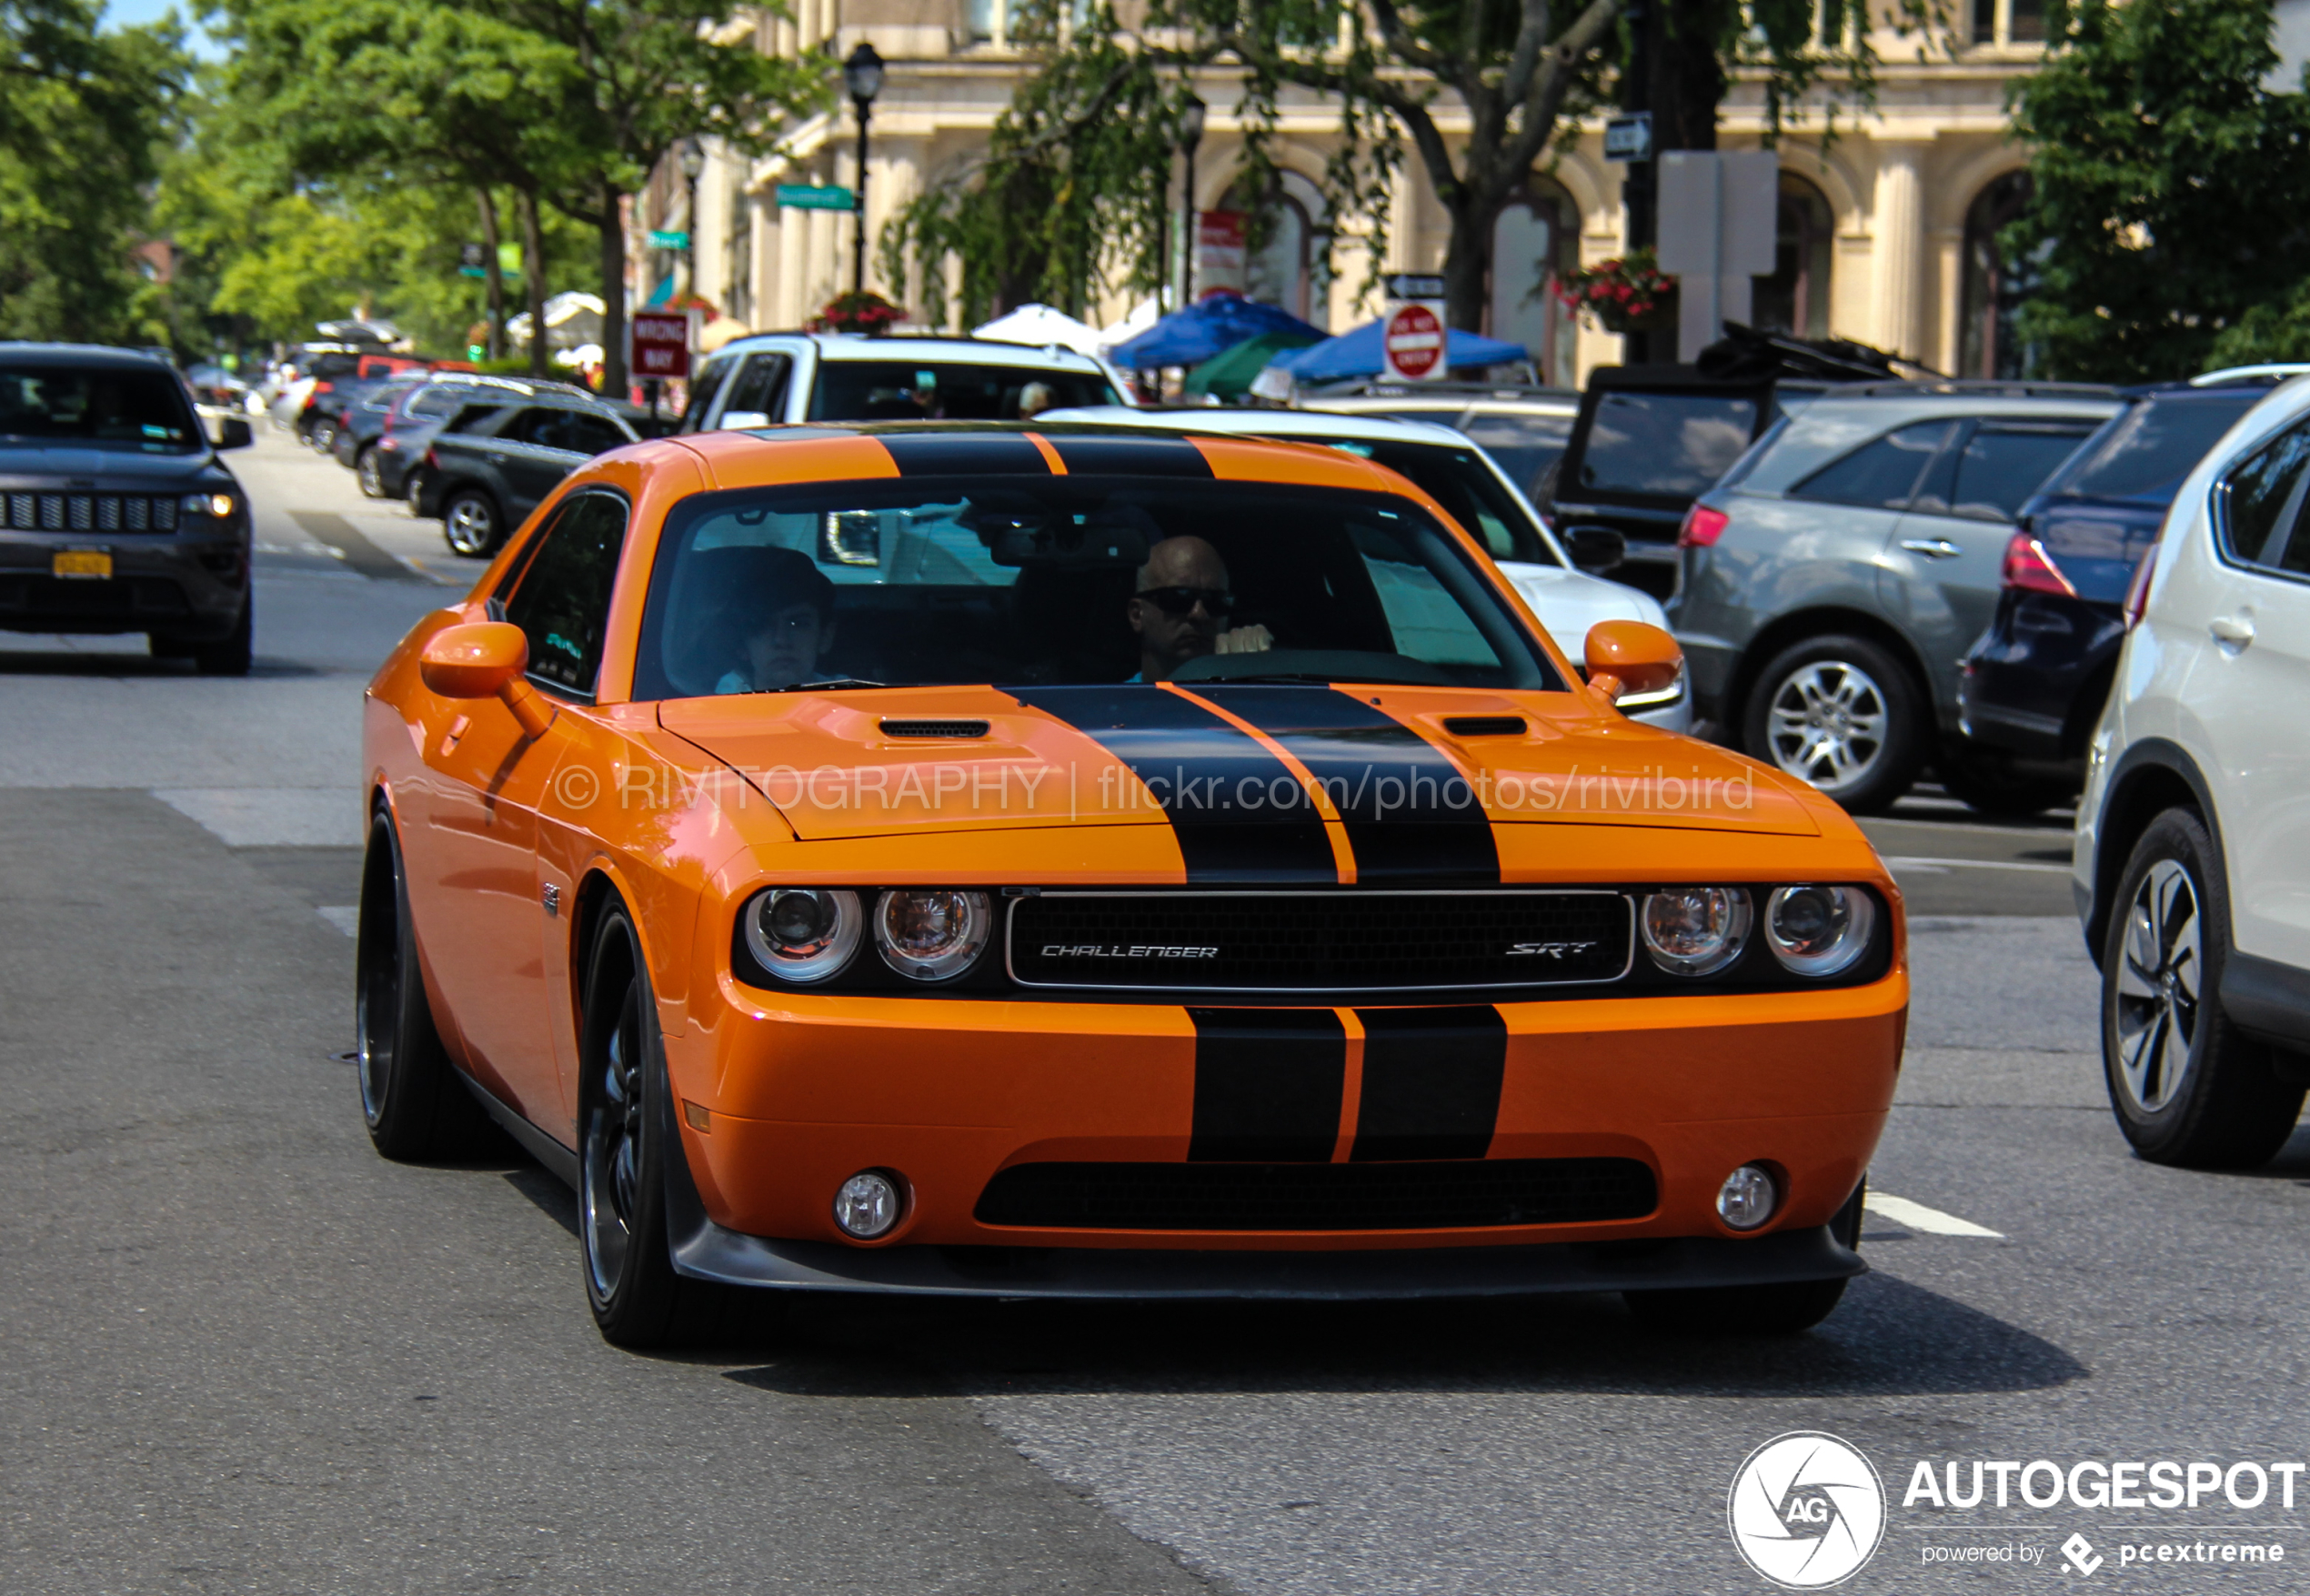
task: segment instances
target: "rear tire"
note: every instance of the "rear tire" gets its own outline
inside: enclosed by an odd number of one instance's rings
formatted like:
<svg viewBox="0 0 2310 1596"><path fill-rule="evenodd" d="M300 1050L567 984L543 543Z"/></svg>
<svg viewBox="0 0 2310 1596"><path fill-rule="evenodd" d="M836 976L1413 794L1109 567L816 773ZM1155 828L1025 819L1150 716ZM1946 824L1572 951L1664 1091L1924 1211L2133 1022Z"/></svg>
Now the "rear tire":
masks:
<svg viewBox="0 0 2310 1596"><path fill-rule="evenodd" d="M462 557L482 559L493 556L505 538L503 518L495 499L484 490L464 487L452 495L443 506L442 516L445 538L451 549Z"/></svg>
<svg viewBox="0 0 2310 1596"><path fill-rule="evenodd" d="M387 497L375 445L370 445L360 451L354 464L357 485L364 497L374 499Z"/></svg>
<svg viewBox="0 0 2310 1596"><path fill-rule="evenodd" d="M1853 814L1878 813L1908 792L1927 751L1925 707L1906 668L1886 647L1859 636L1829 634L1801 640L1768 660L1751 689L1742 720L1743 751L1812 785Z"/></svg>
<svg viewBox="0 0 2310 1596"><path fill-rule="evenodd" d="M1714 1337L1750 1335L1783 1336L1798 1334L1821 1323L1840 1303L1848 1281L1843 1279L1623 1292L1630 1312L1647 1327L1672 1334ZM1831 1232L1846 1247L1857 1251L1866 1182L1863 1183L1830 1222Z"/></svg>
<svg viewBox="0 0 2310 1596"><path fill-rule="evenodd" d="M473 1155L487 1149L497 1138L483 1109L457 1075L433 1019L419 969L402 858L389 812L381 808L372 816L357 928L357 1060L365 1121L376 1149L388 1159L419 1161Z"/></svg>
<svg viewBox="0 0 2310 1596"><path fill-rule="evenodd" d="M2139 1155L2149 1161L2202 1169L2247 1169L2267 1162L2289 1139L2301 1111L2305 1089L2281 1078L2271 1049L2238 1031L2223 1010L2218 995L2229 951L2226 884L2211 835L2194 811L2173 808L2159 816L2140 837L2119 883L2103 957L2102 1025L2105 1082L2120 1128Z"/></svg>

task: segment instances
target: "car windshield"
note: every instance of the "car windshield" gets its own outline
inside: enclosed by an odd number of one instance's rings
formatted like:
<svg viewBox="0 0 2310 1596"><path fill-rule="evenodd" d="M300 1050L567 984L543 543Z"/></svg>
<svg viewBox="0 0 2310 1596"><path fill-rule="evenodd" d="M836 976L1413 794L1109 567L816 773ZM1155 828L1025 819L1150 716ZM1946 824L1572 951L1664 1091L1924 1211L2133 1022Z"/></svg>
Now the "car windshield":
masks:
<svg viewBox="0 0 2310 1596"><path fill-rule="evenodd" d="M2211 447L2267 390L2257 388L2234 396L2178 398L2173 402L2144 400L2118 417L2046 488L2067 497L2137 499L2162 506L2171 503L2183 481Z"/></svg>
<svg viewBox="0 0 2310 1596"><path fill-rule="evenodd" d="M1744 395L1630 391L1613 391L1602 395L1580 462L1579 485L1585 489L1687 498L1705 491L1746 449L1756 429L1756 400Z"/></svg>
<svg viewBox="0 0 2310 1596"><path fill-rule="evenodd" d="M1458 429L1481 447L1527 493L1533 492L1562 455L1569 440L1574 417L1568 414L1496 412L1474 412L1461 420Z"/></svg>
<svg viewBox="0 0 2310 1596"><path fill-rule="evenodd" d="M103 366L75 366L0 364L0 446L37 448L65 443L154 453L195 453L206 446L176 374L156 366L147 370Z"/></svg>
<svg viewBox="0 0 2310 1596"><path fill-rule="evenodd" d="M1458 544L1411 502L1393 496L1274 484L1079 476L920 477L699 494L673 507L659 542L637 655L634 696L644 699L778 690L815 685L1110 684L1150 679L1319 680L1561 689L1562 678Z"/></svg>
<svg viewBox="0 0 2310 1596"><path fill-rule="evenodd" d="M1465 529L1482 542L1494 558L1544 565L1562 564L1527 511L1471 448L1392 440L1325 440L1330 446L1373 460L1406 477L1435 500Z"/></svg>
<svg viewBox="0 0 2310 1596"><path fill-rule="evenodd" d="M1099 374L1029 366L1017 367L925 359L875 361L821 361L808 418L818 421L897 420L1019 420L1046 409L1118 405L1122 399Z"/></svg>

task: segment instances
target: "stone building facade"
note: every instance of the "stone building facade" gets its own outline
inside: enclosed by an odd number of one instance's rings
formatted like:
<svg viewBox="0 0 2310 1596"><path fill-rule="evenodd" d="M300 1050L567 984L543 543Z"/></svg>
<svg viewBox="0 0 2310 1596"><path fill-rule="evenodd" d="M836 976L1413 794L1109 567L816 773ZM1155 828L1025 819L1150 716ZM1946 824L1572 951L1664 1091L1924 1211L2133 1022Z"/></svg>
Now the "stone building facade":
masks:
<svg viewBox="0 0 2310 1596"><path fill-rule="evenodd" d="M2008 137L2007 89L2042 53L2043 0L1967 0L1968 39L1922 45L1916 35L1879 35L1878 102L1867 115L1843 113L1827 136L1819 109L1782 136L1776 273L1755 280L1755 319L1797 331L1858 338L1954 375L2011 375L2020 367L2009 325L2014 291L1990 241L2026 193L2025 152ZM794 21L763 21L755 31L762 49L847 51L870 39L890 65L873 113L866 176L869 285L920 313L919 284L884 282L871 247L882 221L929 185L955 181L966 171L1024 69L1005 38L1005 0L795 0ZM730 316L755 328L796 327L850 281L854 222L849 213L778 207L778 185L856 183L856 125L848 105L793 128L783 157L753 160L712 148L696 186L695 287ZM1621 340L1570 318L1540 286L1563 263L1607 259L1622 251L1621 166L1603 159L1601 120L1583 128L1576 147L1533 172L1526 196L1501 216L1487 331L1526 346L1549 381L1575 386L1593 366L1619 360ZM1250 293L1338 332L1375 312L1355 296L1364 274L1360 244L1341 239L1327 276L1323 244L1331 230L1316 182L1337 128L1336 112L1313 95L1287 99L1271 146L1284 173L1267 247L1242 267ZM635 206L635 296L643 302L685 285L690 264L671 252L640 248L647 228L687 228L688 188L669 160ZM1390 270L1431 270L1442 258L1447 229L1424 174L1406 159L1387 251ZM1240 145L1229 82L1215 73L1197 86L1211 110L1195 168L1198 211L1229 210ZM1755 147L1765 129L1761 85L1737 85L1719 120L1722 148ZM1121 296L1093 308L1103 324L1129 311ZM1443 115L1446 137L1465 135Z"/></svg>

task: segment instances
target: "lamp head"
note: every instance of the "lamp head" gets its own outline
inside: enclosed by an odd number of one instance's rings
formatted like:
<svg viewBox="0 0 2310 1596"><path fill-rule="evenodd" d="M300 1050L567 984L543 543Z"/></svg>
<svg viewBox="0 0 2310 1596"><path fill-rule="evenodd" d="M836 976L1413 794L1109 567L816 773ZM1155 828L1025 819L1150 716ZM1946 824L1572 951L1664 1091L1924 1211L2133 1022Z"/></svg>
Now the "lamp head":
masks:
<svg viewBox="0 0 2310 1596"><path fill-rule="evenodd" d="M855 103L863 105L869 104L877 97L883 84L885 74L885 62L870 42L861 41L844 63L843 73L849 94Z"/></svg>
<svg viewBox="0 0 2310 1596"><path fill-rule="evenodd" d="M1207 109L1205 103L1190 91L1182 99L1179 123L1182 146L1191 152L1199 144L1204 129Z"/></svg>
<svg viewBox="0 0 2310 1596"><path fill-rule="evenodd" d="M678 158L680 170L687 180L694 183L701 174L705 162L705 152L696 137L685 137L678 146Z"/></svg>

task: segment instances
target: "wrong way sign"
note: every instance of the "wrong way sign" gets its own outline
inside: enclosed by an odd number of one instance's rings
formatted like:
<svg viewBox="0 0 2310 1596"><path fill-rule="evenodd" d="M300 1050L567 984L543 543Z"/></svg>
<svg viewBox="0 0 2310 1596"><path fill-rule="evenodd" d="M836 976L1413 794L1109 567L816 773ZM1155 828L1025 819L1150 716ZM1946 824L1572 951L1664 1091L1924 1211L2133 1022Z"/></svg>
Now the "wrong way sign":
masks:
<svg viewBox="0 0 2310 1596"><path fill-rule="evenodd" d="M1399 380L1421 381L1442 376L1445 370L1445 333L1441 318L1427 305L1401 304L1389 313L1382 329L1383 359L1387 376Z"/></svg>

